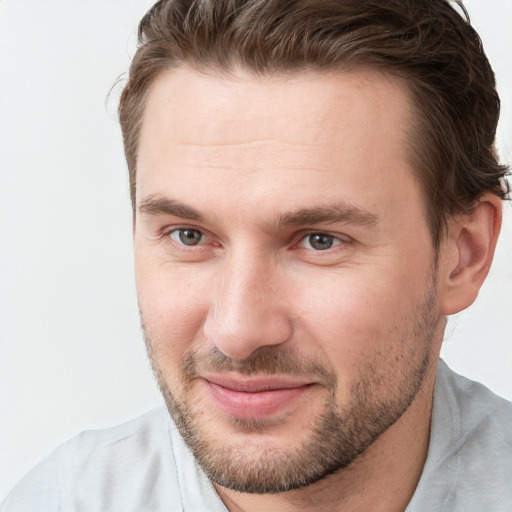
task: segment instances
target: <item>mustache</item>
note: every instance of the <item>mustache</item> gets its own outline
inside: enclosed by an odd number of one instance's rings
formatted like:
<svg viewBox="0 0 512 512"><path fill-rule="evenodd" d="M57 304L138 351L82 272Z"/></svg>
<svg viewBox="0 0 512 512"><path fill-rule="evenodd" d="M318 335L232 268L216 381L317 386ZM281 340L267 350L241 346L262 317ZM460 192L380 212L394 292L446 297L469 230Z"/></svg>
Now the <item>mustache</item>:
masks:
<svg viewBox="0 0 512 512"><path fill-rule="evenodd" d="M234 372L243 375L266 375L311 376L330 389L336 388L337 378L335 371L319 360L307 358L293 351L271 346L258 347L248 358L241 360L233 359L227 356L216 347L212 346L205 349L197 349L189 351L184 357L181 364L182 375L188 380L198 377L205 371L220 373Z"/></svg>

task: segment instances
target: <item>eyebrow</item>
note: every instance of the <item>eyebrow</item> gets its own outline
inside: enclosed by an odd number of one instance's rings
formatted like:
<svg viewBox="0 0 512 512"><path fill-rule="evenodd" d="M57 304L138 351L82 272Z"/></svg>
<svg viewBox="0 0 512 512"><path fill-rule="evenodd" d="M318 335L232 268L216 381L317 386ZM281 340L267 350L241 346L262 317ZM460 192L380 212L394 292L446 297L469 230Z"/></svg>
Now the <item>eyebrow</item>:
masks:
<svg viewBox="0 0 512 512"><path fill-rule="evenodd" d="M299 209L279 215L277 219L277 224L280 228L302 226L324 223L335 223L339 222L363 226L372 226L376 224L378 220L378 216L376 214L351 204L343 203L338 203L332 205L317 207ZM203 216L195 209L180 202L169 198L161 198L153 196L148 196L138 205L139 212L154 216L161 215L169 215L199 222L204 220Z"/></svg>
<svg viewBox="0 0 512 512"><path fill-rule="evenodd" d="M372 226L376 224L378 220L377 215L354 205L343 203L322 207L304 208L284 214L279 219L279 227L286 227L301 226L322 223L335 223L339 222L363 226Z"/></svg>
<svg viewBox="0 0 512 512"><path fill-rule="evenodd" d="M202 215L195 209L177 201L167 198L159 198L152 196L148 196L140 203L138 208L140 213L143 213L154 216L161 215L170 215L190 220L201 222L203 219Z"/></svg>

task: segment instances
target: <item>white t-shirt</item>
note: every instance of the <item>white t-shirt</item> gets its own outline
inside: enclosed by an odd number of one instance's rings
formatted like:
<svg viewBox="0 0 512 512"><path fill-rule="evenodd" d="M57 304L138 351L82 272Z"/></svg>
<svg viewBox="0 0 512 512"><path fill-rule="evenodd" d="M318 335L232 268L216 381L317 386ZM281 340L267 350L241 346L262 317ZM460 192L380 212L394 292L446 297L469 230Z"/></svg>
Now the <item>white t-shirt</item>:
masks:
<svg viewBox="0 0 512 512"><path fill-rule="evenodd" d="M5 500L0 512L209 512L228 511L181 438L165 408L161 407L125 424L105 430L84 432L63 445L26 475ZM512 512L512 404L496 396L483 386L455 374L441 360L436 381L429 452L420 481L406 512Z"/></svg>

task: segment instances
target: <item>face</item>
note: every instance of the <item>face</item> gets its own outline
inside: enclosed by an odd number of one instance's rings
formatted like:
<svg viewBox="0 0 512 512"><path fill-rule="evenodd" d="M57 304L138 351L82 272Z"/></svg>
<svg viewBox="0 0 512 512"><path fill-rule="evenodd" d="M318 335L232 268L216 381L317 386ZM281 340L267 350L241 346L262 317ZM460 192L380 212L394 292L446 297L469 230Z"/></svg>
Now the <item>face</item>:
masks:
<svg viewBox="0 0 512 512"><path fill-rule="evenodd" d="M230 77L202 75L184 67L162 74L152 88L144 114L138 155L135 248L138 298L150 357L166 402L186 442L211 479L219 485L244 492L280 492L308 485L347 465L369 449L405 412L415 399L439 341L434 334L439 321L436 287L436 266L420 190L409 163L406 141L410 105L406 87L399 80L369 70L335 74L304 73L299 76L256 77L243 73Z"/></svg>

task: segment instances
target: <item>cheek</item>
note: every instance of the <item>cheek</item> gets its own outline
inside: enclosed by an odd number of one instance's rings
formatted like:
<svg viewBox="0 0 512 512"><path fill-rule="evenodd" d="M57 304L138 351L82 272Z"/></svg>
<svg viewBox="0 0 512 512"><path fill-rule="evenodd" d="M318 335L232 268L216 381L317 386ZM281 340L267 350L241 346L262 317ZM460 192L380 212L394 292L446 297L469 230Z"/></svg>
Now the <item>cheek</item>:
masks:
<svg viewBox="0 0 512 512"><path fill-rule="evenodd" d="M155 355L160 358L169 358L179 361L184 352L200 339L208 309L206 288L203 277L193 270L179 269L169 264L139 257L136 260L136 283L139 306L144 327L147 336L151 342Z"/></svg>
<svg viewBox="0 0 512 512"><path fill-rule="evenodd" d="M327 276L313 287L305 285L301 287L301 305L298 309L297 321L303 332L302 337L309 346L309 350L321 350L325 359L330 361L337 371L340 379L351 380L357 378L362 368L379 359L393 359L403 348L403 341L408 338L417 314L417 305L423 301L421 297L414 298L411 291L404 288L414 288L412 283L401 285L406 276L395 275L391 272L360 273L354 272ZM418 283L416 291L423 290Z"/></svg>

